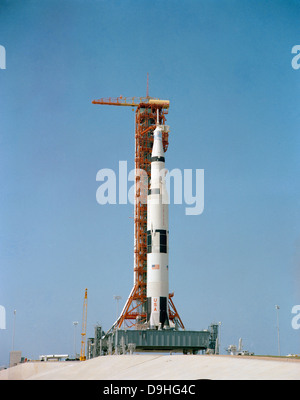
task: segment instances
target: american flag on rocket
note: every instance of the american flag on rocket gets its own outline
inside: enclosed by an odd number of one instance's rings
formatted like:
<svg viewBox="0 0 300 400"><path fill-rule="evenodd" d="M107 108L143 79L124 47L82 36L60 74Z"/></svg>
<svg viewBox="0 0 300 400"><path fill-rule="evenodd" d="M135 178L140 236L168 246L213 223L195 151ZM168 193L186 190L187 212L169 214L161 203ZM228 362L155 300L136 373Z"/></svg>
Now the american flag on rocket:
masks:
<svg viewBox="0 0 300 400"><path fill-rule="evenodd" d="M159 268L159 264L153 264L152 266L152 270L158 270Z"/></svg>

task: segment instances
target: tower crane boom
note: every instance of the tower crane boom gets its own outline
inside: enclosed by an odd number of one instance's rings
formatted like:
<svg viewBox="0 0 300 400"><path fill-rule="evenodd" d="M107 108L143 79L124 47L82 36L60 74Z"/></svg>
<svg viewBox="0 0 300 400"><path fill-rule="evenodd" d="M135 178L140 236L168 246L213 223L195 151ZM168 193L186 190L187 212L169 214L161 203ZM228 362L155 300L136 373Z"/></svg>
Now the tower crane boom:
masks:
<svg viewBox="0 0 300 400"><path fill-rule="evenodd" d="M156 98L148 97L150 96L144 97L126 97L120 96L116 98L102 98L97 100L93 100L91 104L111 105L118 106L126 106L137 107L142 104L155 105L160 106L163 108L169 108L169 100L161 100Z"/></svg>

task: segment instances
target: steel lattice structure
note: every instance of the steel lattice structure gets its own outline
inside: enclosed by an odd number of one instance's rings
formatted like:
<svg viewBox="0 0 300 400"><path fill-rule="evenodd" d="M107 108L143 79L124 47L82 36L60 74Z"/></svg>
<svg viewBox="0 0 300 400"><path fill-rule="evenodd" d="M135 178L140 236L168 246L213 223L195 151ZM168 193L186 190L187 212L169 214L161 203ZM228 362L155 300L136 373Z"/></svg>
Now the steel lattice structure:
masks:
<svg viewBox="0 0 300 400"><path fill-rule="evenodd" d="M145 200L146 193L141 193L141 188L149 189L150 175L150 162L153 140L153 132L156 126L158 116L160 125L165 125L169 107L169 101L157 99L150 97L137 97L127 98L122 96L117 98L104 98L91 102L94 104L136 107L135 120L135 168L136 172L135 183L134 224L134 285L125 305L120 315L112 328L125 326L129 328L134 327L141 330L146 320L146 304L147 298L146 294L147 280L147 203ZM169 296L169 319L175 323L179 328L185 328L172 300L173 294L172 292ZM167 152L169 141L168 132L163 132L163 143L164 151ZM145 171L147 174L140 174L139 171ZM147 179L146 184L140 180Z"/></svg>

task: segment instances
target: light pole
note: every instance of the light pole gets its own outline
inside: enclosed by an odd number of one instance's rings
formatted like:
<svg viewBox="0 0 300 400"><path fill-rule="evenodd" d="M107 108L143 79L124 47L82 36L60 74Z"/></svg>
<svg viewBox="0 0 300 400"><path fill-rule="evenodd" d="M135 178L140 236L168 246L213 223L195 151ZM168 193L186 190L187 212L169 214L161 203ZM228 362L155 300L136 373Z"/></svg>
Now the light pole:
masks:
<svg viewBox="0 0 300 400"><path fill-rule="evenodd" d="M280 309L279 305L275 305L275 308L277 312L277 328L278 344L278 353L279 357L281 355L280 346L280 340L279 325L279 309Z"/></svg>
<svg viewBox="0 0 300 400"><path fill-rule="evenodd" d="M115 354L118 355L118 321L119 311L118 306L119 300L123 297L116 295L114 297L115 301L116 299L117 304L117 308L116 313L117 313L116 318L116 325L115 342Z"/></svg>
<svg viewBox="0 0 300 400"><path fill-rule="evenodd" d="M222 354L220 353L221 345L221 322L219 322L219 326L218 339L218 354Z"/></svg>
<svg viewBox="0 0 300 400"><path fill-rule="evenodd" d="M74 358L76 361L76 328L78 324L78 321L74 321L73 323L74 327Z"/></svg>
<svg viewBox="0 0 300 400"><path fill-rule="evenodd" d="M117 313L116 318L116 320L118 320L119 310L119 300L123 298L122 297L117 295L115 295L114 298L116 300L117 304L116 313Z"/></svg>
<svg viewBox="0 0 300 400"><path fill-rule="evenodd" d="M14 315L13 330L12 345L12 351L14 351L14 347L15 333L15 326L16 314L16 310L14 310Z"/></svg>

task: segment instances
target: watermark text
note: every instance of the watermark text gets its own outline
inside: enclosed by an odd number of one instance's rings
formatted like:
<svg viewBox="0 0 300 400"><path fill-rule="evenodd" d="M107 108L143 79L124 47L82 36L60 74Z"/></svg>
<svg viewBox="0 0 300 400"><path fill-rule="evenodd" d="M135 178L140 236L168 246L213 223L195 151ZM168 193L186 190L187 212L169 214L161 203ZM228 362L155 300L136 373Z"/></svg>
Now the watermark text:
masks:
<svg viewBox="0 0 300 400"><path fill-rule="evenodd" d="M0 305L0 329L6 329L6 311L4 306Z"/></svg>
<svg viewBox="0 0 300 400"><path fill-rule="evenodd" d="M0 69L6 69L6 50L4 46L0 45Z"/></svg>
<svg viewBox="0 0 300 400"><path fill-rule="evenodd" d="M96 199L99 205L112 204L134 204L136 192L137 200L143 204L147 204L148 186L148 176L145 170L138 169L134 169L128 172L127 167L127 161L119 161L118 179L114 170L107 168L102 169L97 172L96 181L102 182L96 192ZM166 189L166 195L162 196L162 204L186 204L185 211L185 215L199 215L203 213L204 209L204 169L185 169L182 171L179 169L174 169L170 171L163 169L159 171L159 176L162 187ZM128 182L133 182L129 189Z"/></svg>
<svg viewBox="0 0 300 400"><path fill-rule="evenodd" d="M292 59L291 64L293 69L298 70L300 67L300 45L294 45L291 52L292 54L296 54Z"/></svg>
<svg viewBox="0 0 300 400"><path fill-rule="evenodd" d="M292 314L297 314L293 317L292 322L292 328L296 330L299 329L300 329L300 305L294 305L292 309Z"/></svg>

